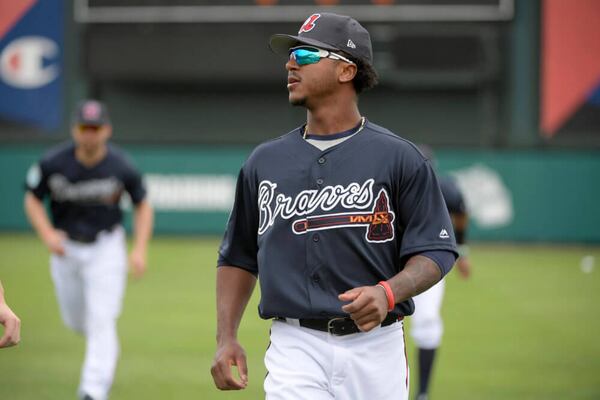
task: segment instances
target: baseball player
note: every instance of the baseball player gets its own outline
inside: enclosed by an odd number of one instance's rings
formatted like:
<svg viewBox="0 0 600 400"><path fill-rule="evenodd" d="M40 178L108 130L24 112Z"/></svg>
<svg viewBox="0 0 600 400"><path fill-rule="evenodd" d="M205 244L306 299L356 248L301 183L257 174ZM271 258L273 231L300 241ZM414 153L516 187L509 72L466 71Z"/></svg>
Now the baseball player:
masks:
<svg viewBox="0 0 600 400"><path fill-rule="evenodd" d="M8 347L17 345L20 340L20 320L5 302L4 293L4 289L0 281L0 324L4 326L4 332L0 339L0 348Z"/></svg>
<svg viewBox="0 0 600 400"><path fill-rule="evenodd" d="M25 211L32 225L51 253L50 266L62 317L65 325L86 337L86 350L78 394L81 399L103 400L107 398L112 384L119 352L116 324L120 312L126 283L127 269L126 236L121 224L122 214L119 204L122 194L127 191L134 205L134 241L129 260L134 276L141 277L146 268L146 248L152 231L153 215L140 174L128 160L121 150L107 142L113 131L106 106L99 101L87 100L78 105L73 121L72 132L73 141L52 149L36 164L31 167L27 176L27 191L25 197ZM43 201L47 196L50 200L51 222L48 217Z"/></svg>
<svg viewBox="0 0 600 400"><path fill-rule="evenodd" d="M287 59L289 102L307 109L307 123L257 147L248 158L239 173L234 205L219 252L217 275L217 349L211 371L216 386L223 390L245 389L249 381L245 353L236 336L244 309L259 277L261 292L259 315L265 319L273 319L265 362L268 372L263 385L267 399L408 399L408 367L404 348L403 317L413 313L414 306L411 298L439 281L453 265L456 257L450 219L434 173L428 162L414 145L366 119L358 110L358 94L376 84L370 36L367 30L351 17L327 13L312 14L302 25L297 36L278 34L271 37L270 48ZM236 365L239 377L231 370Z"/></svg>
<svg viewBox="0 0 600 400"><path fill-rule="evenodd" d="M445 280L443 279L426 291L414 297L415 311L411 318L411 334L418 349L419 377L419 384L417 400L427 400L430 379L437 349L440 344L443 332L443 322L440 314L445 287ZM463 196L454 179L444 175L439 181L442 193L453 223L455 237L458 245L459 257L456 263L457 269L461 278L466 279L470 276L471 266L468 256L468 248L466 244L466 232L468 224L468 215ZM424 154L432 160L433 154L428 148L420 147Z"/></svg>

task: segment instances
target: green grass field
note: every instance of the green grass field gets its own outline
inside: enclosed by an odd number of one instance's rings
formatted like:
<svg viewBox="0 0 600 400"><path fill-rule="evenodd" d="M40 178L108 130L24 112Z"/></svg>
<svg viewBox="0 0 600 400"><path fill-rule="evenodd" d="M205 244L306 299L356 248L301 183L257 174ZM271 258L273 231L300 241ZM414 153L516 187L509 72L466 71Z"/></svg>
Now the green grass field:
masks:
<svg viewBox="0 0 600 400"><path fill-rule="evenodd" d="M444 307L445 333L432 388L432 399L600 399L600 268L585 274L579 265L583 256L591 255L600 261L600 247L473 245L472 260L475 270L471 281L463 282L453 273L449 276ZM268 340L269 321L259 320L256 310L258 296L254 296L241 326L240 339L249 356L250 386L243 392L220 392L214 389L209 371L215 345L214 267L218 240L192 237L159 237L153 241L150 256L150 270L142 281L130 282L119 327L122 353L112 394L113 400L194 399L263 399L262 382L265 372L262 359ZM8 302L22 319L22 343L14 348L0 350L0 400L74 399L84 350L84 340L62 326L47 265L47 252L35 237L23 234L1 234L0 239L0 278L4 284ZM411 361L415 354L407 337Z"/></svg>

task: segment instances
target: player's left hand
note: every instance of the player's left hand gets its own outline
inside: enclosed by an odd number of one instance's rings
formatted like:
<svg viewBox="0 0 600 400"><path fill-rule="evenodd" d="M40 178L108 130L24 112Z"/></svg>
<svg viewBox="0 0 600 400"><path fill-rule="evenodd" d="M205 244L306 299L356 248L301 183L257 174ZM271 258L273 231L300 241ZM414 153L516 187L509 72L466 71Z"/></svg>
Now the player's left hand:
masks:
<svg viewBox="0 0 600 400"><path fill-rule="evenodd" d="M342 310L348 313L361 331L367 332L380 325L387 315L387 298L385 292L382 288L375 286L364 286L351 289L343 293L338 296L339 300L346 302L350 300L350 303L343 306Z"/></svg>
<svg viewBox="0 0 600 400"><path fill-rule="evenodd" d="M144 274L147 266L146 261L146 253L143 249L135 248L131 251L129 258L130 269L135 279L141 278Z"/></svg>

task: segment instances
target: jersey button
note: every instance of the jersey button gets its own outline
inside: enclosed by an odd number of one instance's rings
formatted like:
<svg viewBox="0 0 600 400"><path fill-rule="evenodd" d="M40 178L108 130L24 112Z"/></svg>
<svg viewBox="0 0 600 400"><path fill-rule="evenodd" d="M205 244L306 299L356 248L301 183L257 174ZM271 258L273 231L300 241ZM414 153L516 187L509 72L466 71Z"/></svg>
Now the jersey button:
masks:
<svg viewBox="0 0 600 400"><path fill-rule="evenodd" d="M316 181L318 185L322 185L324 183L323 179L319 178L320 179L316 179L318 180Z"/></svg>
<svg viewBox="0 0 600 400"><path fill-rule="evenodd" d="M320 239L318 234L314 234L312 237L312 239L314 242L318 242Z"/></svg>
<svg viewBox="0 0 600 400"><path fill-rule="evenodd" d="M312 279L314 283L318 283L320 280L320 278L318 274L313 274L312 277Z"/></svg>
<svg viewBox="0 0 600 400"><path fill-rule="evenodd" d="M318 159L318 163L320 164L324 164L326 161L327 160L323 157L322 157Z"/></svg>

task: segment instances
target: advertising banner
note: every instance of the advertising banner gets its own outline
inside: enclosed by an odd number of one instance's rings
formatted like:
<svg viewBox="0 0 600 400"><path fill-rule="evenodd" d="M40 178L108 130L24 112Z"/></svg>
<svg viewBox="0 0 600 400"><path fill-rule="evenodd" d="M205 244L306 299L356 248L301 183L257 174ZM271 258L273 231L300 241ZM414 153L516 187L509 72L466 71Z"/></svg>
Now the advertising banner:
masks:
<svg viewBox="0 0 600 400"><path fill-rule="evenodd" d="M10 121L28 123L49 131L57 129L60 125L62 116L63 65L63 38L64 16L63 0L11 0L0 3L0 118Z"/></svg>

